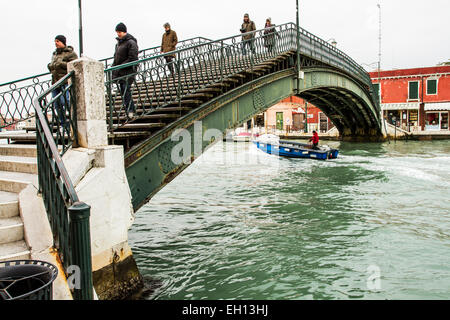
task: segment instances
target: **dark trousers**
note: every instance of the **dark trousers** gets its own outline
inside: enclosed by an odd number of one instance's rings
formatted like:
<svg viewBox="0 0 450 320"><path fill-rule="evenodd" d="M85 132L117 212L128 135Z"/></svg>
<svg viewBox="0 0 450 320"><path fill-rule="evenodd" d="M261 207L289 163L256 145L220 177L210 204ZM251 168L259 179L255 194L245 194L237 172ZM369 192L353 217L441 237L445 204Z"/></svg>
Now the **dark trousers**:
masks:
<svg viewBox="0 0 450 320"><path fill-rule="evenodd" d="M273 51L273 45L266 45L266 47L269 53L272 53Z"/></svg>
<svg viewBox="0 0 450 320"><path fill-rule="evenodd" d="M255 54L254 39L249 39L251 40L244 40L242 43L242 54L245 55L246 55L246 47L250 47L249 48L253 54Z"/></svg>
<svg viewBox="0 0 450 320"><path fill-rule="evenodd" d="M170 70L171 75L174 75L175 71L174 73L174 61L173 63L174 57L172 56L166 56L164 57L168 66L169 72Z"/></svg>
<svg viewBox="0 0 450 320"><path fill-rule="evenodd" d="M66 112L67 108L70 108L70 101L69 92L68 90L64 92L65 91L67 86L63 85L64 86L59 87L52 91L52 97L54 98L59 95L61 96L54 101L54 105L56 109L58 115L60 126L63 127L68 126L68 121L66 121Z"/></svg>
<svg viewBox="0 0 450 320"><path fill-rule="evenodd" d="M118 82L123 101L123 105L126 109L127 112L135 112L136 110L135 105L132 99L131 86L131 84L129 80L119 80Z"/></svg>

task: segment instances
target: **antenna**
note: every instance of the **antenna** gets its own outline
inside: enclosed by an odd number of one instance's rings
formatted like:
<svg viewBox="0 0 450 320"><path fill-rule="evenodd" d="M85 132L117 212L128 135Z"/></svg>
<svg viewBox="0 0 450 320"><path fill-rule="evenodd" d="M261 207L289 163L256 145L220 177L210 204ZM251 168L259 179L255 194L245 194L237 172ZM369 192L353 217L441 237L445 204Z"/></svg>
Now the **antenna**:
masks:
<svg viewBox="0 0 450 320"><path fill-rule="evenodd" d="M381 54L382 46L381 48L382 40L382 29L381 12L381 6L382 5L378 4L377 5L379 9L379 52L378 57L379 55L378 64L378 71L380 74L381 64Z"/></svg>

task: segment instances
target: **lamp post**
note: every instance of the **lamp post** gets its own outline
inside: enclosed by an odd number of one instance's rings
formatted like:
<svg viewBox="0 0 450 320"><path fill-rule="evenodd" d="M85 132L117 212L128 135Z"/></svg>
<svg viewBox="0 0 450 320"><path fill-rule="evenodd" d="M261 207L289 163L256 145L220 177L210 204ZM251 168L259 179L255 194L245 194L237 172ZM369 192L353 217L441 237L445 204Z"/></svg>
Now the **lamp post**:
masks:
<svg viewBox="0 0 450 320"><path fill-rule="evenodd" d="M300 39L299 20L299 2L300 1L296 0L296 43L297 49L296 53L297 57L297 93L301 92L300 91L300 79L303 78L301 74L300 63Z"/></svg>
<svg viewBox="0 0 450 320"><path fill-rule="evenodd" d="M307 133L308 133L308 110L307 112L308 103L309 102L305 101L305 125L304 132Z"/></svg>
<svg viewBox="0 0 450 320"><path fill-rule="evenodd" d="M80 54L80 58L83 54L83 42L82 25L82 11L81 0L78 0L79 14L79 42Z"/></svg>

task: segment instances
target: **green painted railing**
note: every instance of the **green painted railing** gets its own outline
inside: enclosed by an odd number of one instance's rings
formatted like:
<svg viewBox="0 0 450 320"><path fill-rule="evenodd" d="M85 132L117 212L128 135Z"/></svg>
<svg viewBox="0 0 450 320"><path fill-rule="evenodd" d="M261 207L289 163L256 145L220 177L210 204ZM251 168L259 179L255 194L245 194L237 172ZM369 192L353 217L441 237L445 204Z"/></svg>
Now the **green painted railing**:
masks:
<svg viewBox="0 0 450 320"><path fill-rule="evenodd" d="M33 100L51 87L51 73L40 74L0 84L0 128L9 127L34 116ZM208 42L212 40L200 37L180 41L178 47L185 48L201 43ZM139 52L139 59L145 59L160 54L161 46L144 49ZM113 62L113 57L99 60L105 64L105 68L109 68Z"/></svg>
<svg viewBox="0 0 450 320"><path fill-rule="evenodd" d="M206 87L219 82L234 74L247 70L252 70L256 65L289 51L297 50L296 34L296 24L288 23L278 26L229 37L196 45L168 53L158 55L121 65L112 67L105 70L107 95L109 131L114 131L130 121L129 112L133 112L133 120L144 117L169 104L180 103L182 98L193 95ZM366 71L347 55L335 47L305 30L300 27L300 52L303 57L308 57L347 73L361 82L370 90L372 86L370 77ZM113 75L124 68L135 69L134 73L118 77ZM175 60L167 65L165 58L169 55L175 55ZM252 40L244 41L242 36L253 35ZM275 31L270 34L266 31ZM172 68L175 72L171 73Z"/></svg>
<svg viewBox="0 0 450 320"><path fill-rule="evenodd" d="M90 207L79 201L78 197L61 157L76 141L77 134L76 115L76 101L74 93L73 71L46 90L33 101L36 117L37 139L37 154L39 189L46 208L54 239L54 246L57 250L67 276L72 276L67 272L72 269L81 271L76 276L80 276L79 287L72 288L73 298L79 300L93 300L93 292L91 251L89 219L90 215ZM62 150L57 150L59 145Z"/></svg>

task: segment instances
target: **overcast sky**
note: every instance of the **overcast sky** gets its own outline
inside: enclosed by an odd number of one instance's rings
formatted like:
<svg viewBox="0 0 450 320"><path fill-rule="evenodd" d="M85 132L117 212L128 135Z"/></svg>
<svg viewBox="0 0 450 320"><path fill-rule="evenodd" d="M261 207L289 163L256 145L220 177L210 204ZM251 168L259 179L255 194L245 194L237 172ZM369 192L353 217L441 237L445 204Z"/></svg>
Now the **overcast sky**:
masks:
<svg viewBox="0 0 450 320"><path fill-rule="evenodd" d="M405 68L432 66L450 59L450 43L449 39L450 23L448 16L450 9L450 0L300 0L300 25L325 40L333 38L337 41L338 47L359 63L371 64L378 60L378 2L382 8L382 69ZM274 24L295 22L295 0L228 0L224 1L204 0L174 0L170 1L138 0L83 0L84 54L96 59L112 56L116 40L115 27L118 22L125 22L129 32L137 38L140 49L160 45L164 22L170 22L180 40L198 36L214 39L238 34L243 14L248 12L258 28L262 28L267 17L271 17ZM0 83L27 76L45 72L54 47L54 35L64 34L78 53L78 0L1 0L0 25L3 35L2 47L0 51Z"/></svg>

